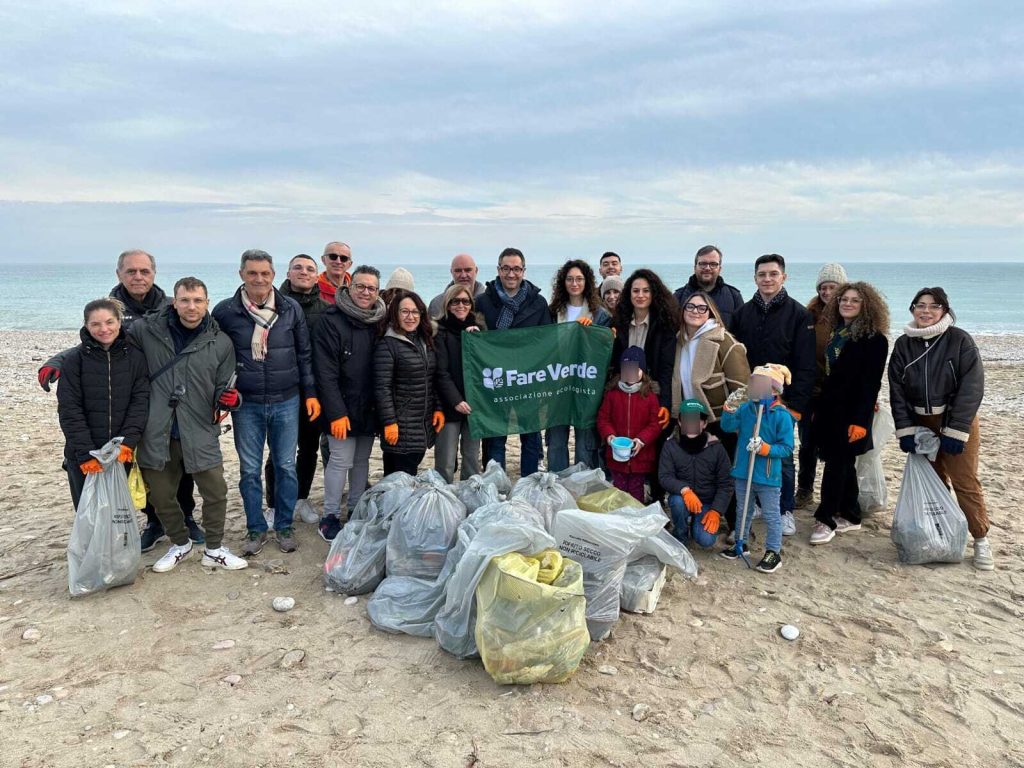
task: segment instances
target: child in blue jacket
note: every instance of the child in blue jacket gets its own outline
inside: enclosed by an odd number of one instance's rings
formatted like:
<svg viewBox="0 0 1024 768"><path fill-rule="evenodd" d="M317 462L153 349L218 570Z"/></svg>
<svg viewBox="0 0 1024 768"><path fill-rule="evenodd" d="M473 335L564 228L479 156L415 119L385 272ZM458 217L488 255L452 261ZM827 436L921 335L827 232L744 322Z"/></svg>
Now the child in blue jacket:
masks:
<svg viewBox="0 0 1024 768"><path fill-rule="evenodd" d="M748 401L735 409L726 404L721 419L721 429L739 434L732 475L736 488L737 520L741 519L746 505L746 483L750 460L755 461L751 492L759 504L767 527L765 552L756 569L764 573L774 573L781 565L782 527L780 501L782 478L782 460L792 455L794 448L793 439L794 419L779 398L783 388L791 382L790 370L784 366L770 363L754 369L748 385ZM753 508L747 511L745 529L737 537L747 540L753 516ZM758 406L762 406L764 410L758 434L754 435ZM724 558L732 559L737 558L734 547L720 553Z"/></svg>

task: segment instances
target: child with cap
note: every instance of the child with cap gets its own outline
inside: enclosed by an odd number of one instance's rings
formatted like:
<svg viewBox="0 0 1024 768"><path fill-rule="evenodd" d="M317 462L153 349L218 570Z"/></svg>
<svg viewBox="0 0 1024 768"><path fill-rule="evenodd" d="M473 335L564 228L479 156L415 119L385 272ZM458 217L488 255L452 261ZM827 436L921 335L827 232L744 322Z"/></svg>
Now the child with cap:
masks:
<svg viewBox="0 0 1024 768"><path fill-rule="evenodd" d="M774 573L781 565L782 527L780 504L782 477L782 460L792 455L794 448L793 437L794 419L779 397L785 386L791 382L790 370L782 365L770 363L753 369L748 386L748 400L736 409L727 403L723 411L721 425L723 430L738 433L739 439L732 475L735 481L738 520L743 518L748 501L745 496L749 461L755 462L751 492L759 504L767 527L765 552L756 569L765 573ZM747 509L745 529L737 533L737 539L747 540L753 516L752 509ZM759 406L764 409L758 434L753 433ZM731 547L720 554L728 560L738 556Z"/></svg>
<svg viewBox="0 0 1024 768"><path fill-rule="evenodd" d="M646 360L644 350L636 345L625 349L620 359L620 373L611 380L597 415L597 428L602 441L608 445L607 460L615 487L627 492L642 503L645 499L644 484L647 476L654 471L656 463L656 443L661 431L658 416L660 404L646 375ZM610 442L616 437L629 438L632 443L629 459L623 461L616 460Z"/></svg>
<svg viewBox="0 0 1024 768"><path fill-rule="evenodd" d="M730 474L731 464L727 451L717 437L705 431L709 415L707 407L697 399L687 399L680 404L676 431L663 447L659 463L659 482L669 495L668 500L676 538L685 544L692 540L703 548L711 548L716 541L721 519L720 510L726 510L733 495L733 481Z"/></svg>

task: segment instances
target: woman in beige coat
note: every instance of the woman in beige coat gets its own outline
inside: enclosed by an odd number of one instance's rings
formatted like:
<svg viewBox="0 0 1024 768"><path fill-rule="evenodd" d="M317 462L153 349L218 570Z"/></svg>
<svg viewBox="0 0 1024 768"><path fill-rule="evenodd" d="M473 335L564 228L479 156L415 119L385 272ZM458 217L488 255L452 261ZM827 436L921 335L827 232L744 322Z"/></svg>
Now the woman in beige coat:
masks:
<svg viewBox="0 0 1024 768"><path fill-rule="evenodd" d="M735 454L737 433L722 431L719 420L724 404L731 393L746 385L751 375L745 347L726 330L714 301L704 291L697 291L688 298L683 306L681 327L678 333L672 379L672 412L677 414L681 401L696 399L705 405L709 414L707 431L720 439L731 459ZM735 523L735 500L726 511L726 519L732 529Z"/></svg>

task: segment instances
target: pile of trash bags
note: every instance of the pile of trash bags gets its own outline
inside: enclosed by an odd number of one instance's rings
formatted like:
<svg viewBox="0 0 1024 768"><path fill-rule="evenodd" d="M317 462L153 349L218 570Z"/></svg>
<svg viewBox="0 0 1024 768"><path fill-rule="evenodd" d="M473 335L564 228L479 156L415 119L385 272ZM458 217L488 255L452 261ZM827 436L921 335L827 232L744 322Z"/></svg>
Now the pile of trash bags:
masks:
<svg viewBox="0 0 1024 768"><path fill-rule="evenodd" d="M141 561L141 544L139 530L124 468L118 461L122 439L118 436L91 454L102 466L104 471L87 475L75 516L67 550L69 591L72 598L107 590L112 587L134 583Z"/></svg>
<svg viewBox="0 0 1024 768"><path fill-rule="evenodd" d="M601 471L578 465L558 474L539 472L512 484L502 468L492 460L481 474L448 486L433 469L414 477L401 473L391 474L366 492L332 546L323 570L327 589L348 594L373 593L366 606L372 625L384 631L434 638L441 647L458 658L480 657L494 680L502 684L564 681L574 673L591 641L606 638L623 610L652 613L670 567L693 579L698 569L689 552L664 529L668 519L657 504L644 507L612 487ZM593 512L579 508L589 499Z"/></svg>
<svg viewBox="0 0 1024 768"><path fill-rule="evenodd" d="M936 457L940 443L939 437L928 428L918 427L915 436L915 452L908 454L903 480L894 513L891 538L896 547L899 561L906 564L945 563L958 563L962 561L968 537L968 528L965 515L930 463Z"/></svg>

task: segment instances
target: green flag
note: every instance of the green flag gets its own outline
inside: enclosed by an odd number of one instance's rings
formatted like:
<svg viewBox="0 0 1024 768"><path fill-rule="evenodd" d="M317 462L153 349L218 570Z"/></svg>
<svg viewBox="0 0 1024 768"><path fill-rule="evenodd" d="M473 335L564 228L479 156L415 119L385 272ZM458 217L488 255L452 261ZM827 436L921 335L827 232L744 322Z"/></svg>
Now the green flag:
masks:
<svg viewBox="0 0 1024 768"><path fill-rule="evenodd" d="M609 329L597 326L586 327L574 322L535 327L462 334L463 369L466 400L472 409L469 421L471 437L478 438L535 432L557 425L593 426L602 398L611 352L613 336Z"/></svg>

